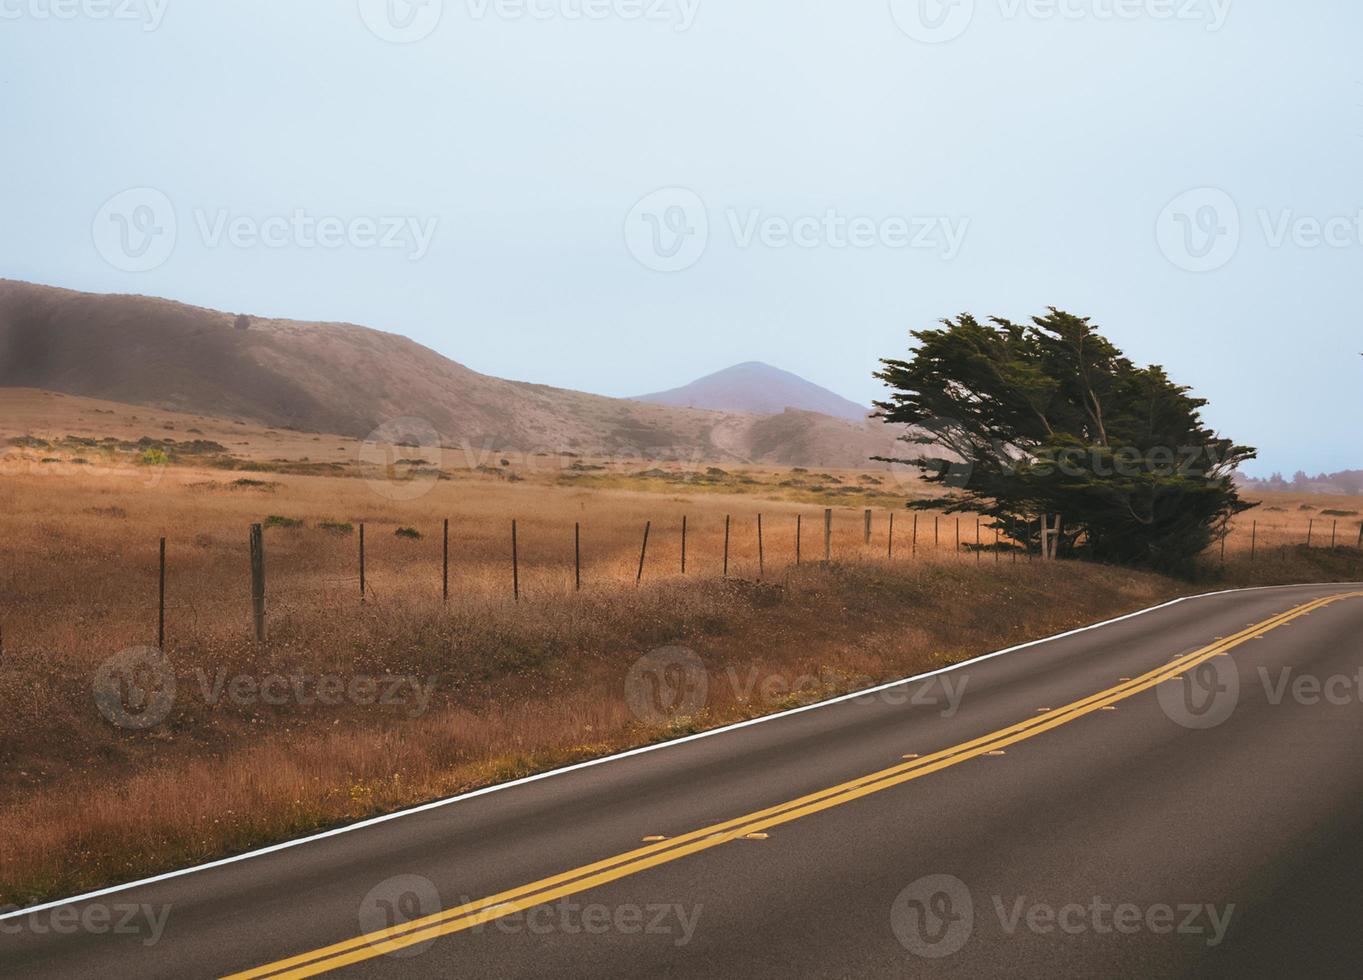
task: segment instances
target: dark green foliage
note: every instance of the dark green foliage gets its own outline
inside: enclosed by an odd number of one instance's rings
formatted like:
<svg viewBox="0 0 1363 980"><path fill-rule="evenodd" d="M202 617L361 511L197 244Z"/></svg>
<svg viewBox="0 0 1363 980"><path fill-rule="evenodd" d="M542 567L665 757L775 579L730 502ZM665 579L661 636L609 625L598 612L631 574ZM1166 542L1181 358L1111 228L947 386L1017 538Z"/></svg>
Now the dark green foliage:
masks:
<svg viewBox="0 0 1363 980"><path fill-rule="evenodd" d="M939 328L912 333L919 345L909 360L886 360L877 375L893 392L876 406L886 421L915 427L907 441L930 447L920 459L887 460L923 468L927 480L953 493L911 505L974 512L992 517L1005 535L1036 549L1041 514L1063 515L1062 553L1179 571L1214 540L1231 516L1252 506L1240 501L1232 481L1233 470L1256 452L1217 435L1199 417L1205 402L1170 380L1160 366L1138 367L1097 332L1087 320L1053 309L1027 326L995 318L984 324L965 314Z"/></svg>

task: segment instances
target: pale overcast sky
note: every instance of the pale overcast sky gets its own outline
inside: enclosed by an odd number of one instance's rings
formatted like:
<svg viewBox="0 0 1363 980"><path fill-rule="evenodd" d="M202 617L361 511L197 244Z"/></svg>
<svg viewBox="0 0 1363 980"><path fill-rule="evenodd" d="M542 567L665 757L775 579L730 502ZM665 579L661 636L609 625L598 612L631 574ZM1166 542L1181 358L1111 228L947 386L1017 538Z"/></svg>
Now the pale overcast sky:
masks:
<svg viewBox="0 0 1363 980"><path fill-rule="evenodd" d="M1357 319L1363 198L1363 6L1352 0L353 0L0 0L0 84L6 171L0 186L0 275L93 291L139 292L258 315L353 321L405 334L483 372L620 396L667 388L739 361L767 360L865 403L877 395L875 359L905 353L908 330L963 311L1021 318L1053 304L1094 317L1135 360L1160 363L1212 401L1211 422L1263 451L1250 473L1362 466L1363 344Z"/></svg>

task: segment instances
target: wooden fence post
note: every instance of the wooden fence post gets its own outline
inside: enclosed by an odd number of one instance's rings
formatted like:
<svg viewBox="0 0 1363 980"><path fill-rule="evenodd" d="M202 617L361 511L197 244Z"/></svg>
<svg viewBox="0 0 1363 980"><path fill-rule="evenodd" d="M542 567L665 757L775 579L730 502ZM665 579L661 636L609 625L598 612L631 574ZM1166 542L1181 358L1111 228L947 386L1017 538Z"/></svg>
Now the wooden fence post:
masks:
<svg viewBox="0 0 1363 980"><path fill-rule="evenodd" d="M1308 532L1306 544L1307 548L1311 547L1314 523L1314 519L1310 519L1308 526Z"/></svg>
<svg viewBox="0 0 1363 980"><path fill-rule="evenodd" d="M982 549L981 526L981 521L977 516L976 523L976 552L977 562L982 560Z"/></svg>
<svg viewBox="0 0 1363 980"><path fill-rule="evenodd" d="M960 527L960 519L958 516L955 520L955 551L958 558L961 550Z"/></svg>
<svg viewBox="0 0 1363 980"><path fill-rule="evenodd" d="M518 545L517 522L514 518L512 521L512 549L513 571L513 599L518 602L520 597L518 555Z"/></svg>
<svg viewBox="0 0 1363 980"><path fill-rule="evenodd" d="M801 565L801 547L802 525L802 515L797 515L796 541L795 544L795 557L797 566ZM1363 531L1360 535L1363 536Z"/></svg>
<svg viewBox="0 0 1363 980"><path fill-rule="evenodd" d="M759 555L759 581L764 575L765 566L764 555L763 524L762 513L757 514L757 535Z"/></svg>
<svg viewBox="0 0 1363 980"><path fill-rule="evenodd" d="M636 576L636 586L641 583L642 577L644 571L647 547L651 526L651 521L647 521L645 526L637 575Z"/></svg>
<svg viewBox="0 0 1363 980"><path fill-rule="evenodd" d="M1330 546L1332 550L1336 547L1338 520L1334 520L1332 523L1331 542Z"/></svg>
<svg viewBox="0 0 1363 980"><path fill-rule="evenodd" d="M442 572L442 593L443 601L448 603L449 599L449 520L445 518L443 526Z"/></svg>
<svg viewBox="0 0 1363 980"><path fill-rule="evenodd" d="M889 515L887 552L887 560L893 560L894 523L894 518L895 514L892 510Z"/></svg>
<svg viewBox="0 0 1363 980"><path fill-rule="evenodd" d="M575 591L581 592L581 547L580 522L575 522L574 558L575 560Z"/></svg>
<svg viewBox="0 0 1363 980"><path fill-rule="evenodd" d="M934 515L934 551L940 550L940 515Z"/></svg>
<svg viewBox="0 0 1363 980"><path fill-rule="evenodd" d="M263 540L263 529L260 523L250 525L250 554L252 585L251 589L255 638L258 643L265 643L266 635L265 583L265 570Z"/></svg>
<svg viewBox="0 0 1363 980"><path fill-rule="evenodd" d="M864 544L868 546L871 542L872 524L872 510L868 508L864 513Z"/></svg>
<svg viewBox="0 0 1363 980"><path fill-rule="evenodd" d="M157 650L164 650L165 636L165 595L166 573L166 538L161 536L159 551L159 585Z"/></svg>
<svg viewBox="0 0 1363 980"><path fill-rule="evenodd" d="M366 566L365 543L365 523L359 523L359 585L361 602L364 603L366 595Z"/></svg>
<svg viewBox="0 0 1363 980"><path fill-rule="evenodd" d="M911 555L916 556L917 549L918 529L918 515L916 511L913 516L912 544L911 549Z"/></svg>
<svg viewBox="0 0 1363 980"><path fill-rule="evenodd" d="M831 562L831 547L833 510L828 507L825 511L824 555L824 560L825 564Z"/></svg>
<svg viewBox="0 0 1363 980"><path fill-rule="evenodd" d="M688 520L685 514L682 519L681 532L681 574L686 575L686 554L687 542Z"/></svg>
<svg viewBox="0 0 1363 980"><path fill-rule="evenodd" d="M726 578L728 573L729 557L730 527L731 518L726 514L725 523L723 554L723 563L722 576Z"/></svg>

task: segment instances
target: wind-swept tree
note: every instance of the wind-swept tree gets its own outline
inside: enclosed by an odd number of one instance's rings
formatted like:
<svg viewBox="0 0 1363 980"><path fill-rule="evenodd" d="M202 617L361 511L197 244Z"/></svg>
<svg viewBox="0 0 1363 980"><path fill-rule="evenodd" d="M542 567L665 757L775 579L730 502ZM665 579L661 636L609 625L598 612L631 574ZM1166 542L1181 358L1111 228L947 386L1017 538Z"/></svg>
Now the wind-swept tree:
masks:
<svg viewBox="0 0 1363 980"><path fill-rule="evenodd" d="M985 324L968 315L943 321L943 328L912 332L918 344L908 360L886 359L876 376L892 390L887 400L875 403L883 420L912 427L905 441L929 447L914 458L882 460L920 467L927 481L949 492L909 506L975 512L992 518L1006 536L1035 547L1041 514L1062 515L1061 552L1102 560L1174 570L1183 569L1208 546L1233 515L1253 506L1240 500L1231 477L1240 463L1255 457L1255 450L1220 437L1203 423L1199 412L1207 403L1172 381L1161 366L1137 367L1085 319L1054 309L1025 326L995 317Z"/></svg>

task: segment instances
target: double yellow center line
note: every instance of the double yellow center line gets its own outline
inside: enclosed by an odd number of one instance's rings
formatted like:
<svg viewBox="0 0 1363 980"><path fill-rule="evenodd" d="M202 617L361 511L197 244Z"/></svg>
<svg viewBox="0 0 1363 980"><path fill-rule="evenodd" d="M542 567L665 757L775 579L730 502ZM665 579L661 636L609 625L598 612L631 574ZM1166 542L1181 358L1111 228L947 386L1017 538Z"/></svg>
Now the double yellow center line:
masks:
<svg viewBox="0 0 1363 980"><path fill-rule="evenodd" d="M1363 591L1330 596L1298 606L1114 687L979 738L774 806L621 854L447 910L234 975L226 980L254 980L311 977L465 930L668 863L883 790L1010 746L1105 708L1179 676L1210 659L1341 599L1363 597Z"/></svg>

